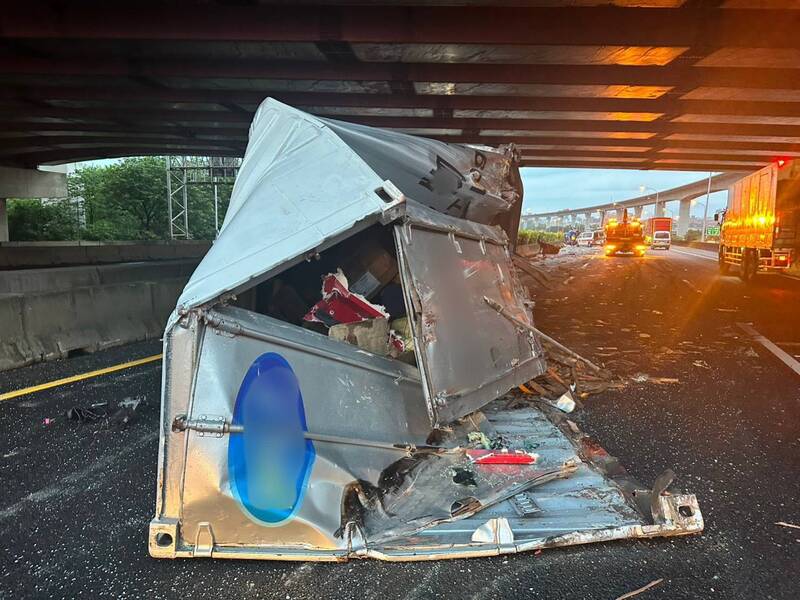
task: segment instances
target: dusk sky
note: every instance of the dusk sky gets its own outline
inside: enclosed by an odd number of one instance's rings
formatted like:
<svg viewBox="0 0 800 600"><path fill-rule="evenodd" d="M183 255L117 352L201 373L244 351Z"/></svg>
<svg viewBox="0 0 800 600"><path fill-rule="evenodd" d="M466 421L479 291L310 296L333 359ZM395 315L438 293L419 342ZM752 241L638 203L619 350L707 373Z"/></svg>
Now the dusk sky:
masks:
<svg viewBox="0 0 800 600"><path fill-rule="evenodd" d="M646 193L653 193L653 189L666 190L709 177L707 172L667 171L644 171L623 169L521 168L524 187L524 200L523 213L544 212L565 208L577 208L641 196L640 185L649 188ZM726 205L727 191L711 193L709 216ZM105 159L67 165L69 172L84 165L104 166L122 159ZM698 204L692 207L692 214L702 218L705 195L698 199ZM667 203L667 208L677 215L678 202Z"/></svg>
<svg viewBox="0 0 800 600"><path fill-rule="evenodd" d="M709 177L707 172L665 171L642 171L623 169L521 168L524 187L524 201L523 212L544 212L565 208L578 208L613 201L623 200L643 195L639 187L643 185L649 188L646 193L653 193L652 189L665 190ZM727 191L712 193L709 208L709 215L726 204ZM692 214L702 217L705 196L698 198L698 204L692 207ZM677 214L677 202L667 205Z"/></svg>

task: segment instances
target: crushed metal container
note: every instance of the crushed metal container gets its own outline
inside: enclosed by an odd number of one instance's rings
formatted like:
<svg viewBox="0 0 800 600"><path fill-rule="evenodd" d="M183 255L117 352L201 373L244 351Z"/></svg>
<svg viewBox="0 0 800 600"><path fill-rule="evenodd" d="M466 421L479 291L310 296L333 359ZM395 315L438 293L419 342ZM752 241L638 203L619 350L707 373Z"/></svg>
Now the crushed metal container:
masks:
<svg viewBox="0 0 800 600"><path fill-rule="evenodd" d="M219 237L188 282L166 327L156 514L150 525L149 550L154 558L203 557L299 560L344 560L355 557L412 560L481 556L612 539L686 534L702 530L703 521L694 496L666 493L669 476L649 490L635 483L600 447L534 408L509 409L500 398L512 388L544 373L547 364L537 337L487 305L487 297L520 322L533 324L531 312L511 262L523 195L514 150L452 145L399 133L317 118L269 99L256 112L248 147ZM396 319L413 339L412 364L325 335L337 313L310 321L302 317L319 302L321 282L337 272L363 303L374 303L381 318ZM502 441L503 448L478 457L466 446L471 434Z"/></svg>

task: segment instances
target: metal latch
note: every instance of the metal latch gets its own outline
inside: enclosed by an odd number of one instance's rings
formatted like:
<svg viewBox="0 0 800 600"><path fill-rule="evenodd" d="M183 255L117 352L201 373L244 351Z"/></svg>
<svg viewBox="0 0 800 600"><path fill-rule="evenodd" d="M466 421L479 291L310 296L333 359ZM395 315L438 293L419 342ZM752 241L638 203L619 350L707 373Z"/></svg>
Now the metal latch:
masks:
<svg viewBox="0 0 800 600"><path fill-rule="evenodd" d="M239 433L243 432L243 426L229 423L224 417L213 415L202 415L198 418L189 419L186 415L179 415L173 420L172 427L172 432L180 432L189 430L198 432L202 438L207 434L219 438L228 433Z"/></svg>

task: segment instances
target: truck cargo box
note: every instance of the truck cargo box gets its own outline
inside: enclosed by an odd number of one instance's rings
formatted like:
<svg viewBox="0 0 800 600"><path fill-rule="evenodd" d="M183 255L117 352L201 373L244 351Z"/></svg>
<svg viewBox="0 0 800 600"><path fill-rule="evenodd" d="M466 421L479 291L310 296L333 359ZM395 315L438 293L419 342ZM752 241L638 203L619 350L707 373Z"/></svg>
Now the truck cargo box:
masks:
<svg viewBox="0 0 800 600"><path fill-rule="evenodd" d="M605 540L689 534L703 530L703 519L693 495L667 492L671 473L657 479L653 487L640 486L596 444L534 407L512 409L502 397L510 390L548 369L529 305L512 263L512 240L522 200L515 151L451 145L397 133L320 119L268 99L257 111L246 153L220 235L187 284L164 334L164 361L156 513L150 525L149 552L157 558L202 557L332 561L368 557L390 560L421 560L490 555ZM501 444L487 455L474 453L474 436Z"/></svg>

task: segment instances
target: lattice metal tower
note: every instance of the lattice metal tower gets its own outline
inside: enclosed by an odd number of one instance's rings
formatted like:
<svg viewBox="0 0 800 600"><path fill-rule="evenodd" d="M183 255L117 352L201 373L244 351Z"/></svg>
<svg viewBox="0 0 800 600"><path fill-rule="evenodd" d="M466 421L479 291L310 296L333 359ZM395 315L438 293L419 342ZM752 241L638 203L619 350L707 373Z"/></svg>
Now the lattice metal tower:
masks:
<svg viewBox="0 0 800 600"><path fill-rule="evenodd" d="M233 183L241 163L241 159L234 157L207 157L167 156L166 161L167 185L167 197L170 231L170 239L191 239L191 234L189 228L189 196L188 191L190 185L212 185L214 192L215 231L219 231L218 183Z"/></svg>

